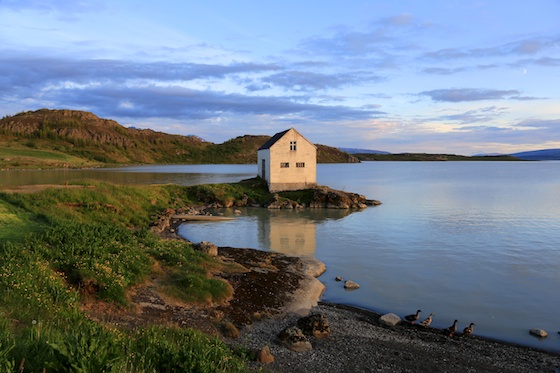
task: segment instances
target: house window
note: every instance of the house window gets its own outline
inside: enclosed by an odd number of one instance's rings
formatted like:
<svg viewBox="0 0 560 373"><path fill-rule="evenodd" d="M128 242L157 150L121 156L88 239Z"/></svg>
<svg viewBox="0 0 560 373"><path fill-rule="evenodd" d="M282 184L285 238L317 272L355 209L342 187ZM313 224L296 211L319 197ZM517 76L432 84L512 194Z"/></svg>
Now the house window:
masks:
<svg viewBox="0 0 560 373"><path fill-rule="evenodd" d="M297 168L303 168L305 167L305 163L303 162L297 162L296 165Z"/></svg>
<svg viewBox="0 0 560 373"><path fill-rule="evenodd" d="M289 162L282 162L280 165L281 168L289 168Z"/></svg>
<svg viewBox="0 0 560 373"><path fill-rule="evenodd" d="M296 141L291 141L290 144L290 151L296 151L296 145L297 145Z"/></svg>

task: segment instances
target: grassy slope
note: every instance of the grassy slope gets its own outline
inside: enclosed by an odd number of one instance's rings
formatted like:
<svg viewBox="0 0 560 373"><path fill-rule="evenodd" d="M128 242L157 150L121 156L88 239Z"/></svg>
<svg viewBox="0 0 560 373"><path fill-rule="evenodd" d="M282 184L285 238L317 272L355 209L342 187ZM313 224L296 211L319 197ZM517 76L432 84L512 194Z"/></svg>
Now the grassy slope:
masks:
<svg viewBox="0 0 560 373"><path fill-rule="evenodd" d="M40 371L46 366L56 370L74 363L83 366L86 371L165 371L170 368L179 371L243 371L243 364L220 342L192 331L158 327L146 330L128 331L104 329L87 319L78 308L83 289L92 290L97 298L126 306L126 289L147 277L156 261L169 275L169 293L184 300L199 302L218 301L228 294L229 288L221 281L207 277L208 270L221 266L219 262L196 251L184 241L158 239L145 229L160 211L168 207L183 207L192 203L192 191L178 186L119 186L102 183L94 183L78 188L52 188L29 194L14 194L0 193L0 217L4 223L0 240L0 295L0 366L15 368L25 357L25 371ZM186 284L197 284L196 291L185 292Z"/></svg>

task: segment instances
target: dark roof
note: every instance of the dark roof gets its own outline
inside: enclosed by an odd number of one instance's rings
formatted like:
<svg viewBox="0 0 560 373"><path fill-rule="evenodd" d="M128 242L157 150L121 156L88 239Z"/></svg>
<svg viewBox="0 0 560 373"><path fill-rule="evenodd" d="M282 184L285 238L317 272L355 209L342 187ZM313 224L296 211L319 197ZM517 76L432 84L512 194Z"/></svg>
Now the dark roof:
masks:
<svg viewBox="0 0 560 373"><path fill-rule="evenodd" d="M268 149L276 142L287 133L290 129L283 131L276 134L272 137L259 148L258 150L261 150Z"/></svg>

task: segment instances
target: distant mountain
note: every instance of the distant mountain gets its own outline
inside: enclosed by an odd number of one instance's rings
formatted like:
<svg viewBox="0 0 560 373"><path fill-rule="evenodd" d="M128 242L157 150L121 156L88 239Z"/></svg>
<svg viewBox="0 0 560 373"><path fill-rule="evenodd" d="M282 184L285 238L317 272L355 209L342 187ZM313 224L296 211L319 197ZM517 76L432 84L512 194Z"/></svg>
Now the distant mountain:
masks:
<svg viewBox="0 0 560 373"><path fill-rule="evenodd" d="M238 137L217 145L195 136L172 135L147 129L126 128L113 120L103 119L87 111L39 109L0 118L0 169L9 168L36 168L85 167L111 165L148 164L249 164L257 162L257 149L271 137L263 135L259 136L247 135ZM356 157L333 147L316 144L317 148L317 162L322 163L354 163L359 161Z"/></svg>
<svg viewBox="0 0 560 373"><path fill-rule="evenodd" d="M560 160L560 149L545 149L543 150L530 151L515 153L509 155L525 160Z"/></svg>
<svg viewBox="0 0 560 373"><path fill-rule="evenodd" d="M384 151L367 149L353 148L338 148L342 151L351 154L391 154L391 153Z"/></svg>

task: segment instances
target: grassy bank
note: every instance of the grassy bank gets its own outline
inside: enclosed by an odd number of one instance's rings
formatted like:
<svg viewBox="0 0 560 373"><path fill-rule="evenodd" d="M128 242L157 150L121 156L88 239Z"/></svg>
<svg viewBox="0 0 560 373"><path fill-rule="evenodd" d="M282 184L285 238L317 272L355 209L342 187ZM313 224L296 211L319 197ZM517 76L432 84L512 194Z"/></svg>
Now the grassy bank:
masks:
<svg viewBox="0 0 560 373"><path fill-rule="evenodd" d="M194 203L200 190L175 186L118 186L100 183L71 188L50 188L32 194L0 193L0 217L3 227L0 239L0 254L3 259L0 266L0 366L6 371L38 372L43 371L83 371L148 372L193 371L204 372L245 370L243 359L218 340L192 330L166 326L155 326L130 330L105 327L88 319L80 307L90 298L126 308L128 304L126 293L130 287L143 281L157 268L164 273L163 280L169 296L183 301L207 303L220 301L231 294L230 285L208 275L209 271L220 268L221 262L194 250L190 244L177 240L163 240L153 235L147 228L160 212L166 208L184 207Z"/></svg>

